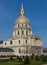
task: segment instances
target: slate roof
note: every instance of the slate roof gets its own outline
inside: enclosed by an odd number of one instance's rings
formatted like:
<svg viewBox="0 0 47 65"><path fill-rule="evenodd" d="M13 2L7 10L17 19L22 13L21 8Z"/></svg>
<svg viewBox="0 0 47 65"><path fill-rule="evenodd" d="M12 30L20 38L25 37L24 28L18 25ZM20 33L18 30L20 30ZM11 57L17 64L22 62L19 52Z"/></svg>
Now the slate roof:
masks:
<svg viewBox="0 0 47 65"><path fill-rule="evenodd" d="M1 39L0 44L3 44L3 40L2 41Z"/></svg>
<svg viewBox="0 0 47 65"><path fill-rule="evenodd" d="M10 48L2 48L1 46L0 51L1 52L14 52L14 50Z"/></svg>
<svg viewBox="0 0 47 65"><path fill-rule="evenodd" d="M47 48L43 48L43 52L47 52Z"/></svg>

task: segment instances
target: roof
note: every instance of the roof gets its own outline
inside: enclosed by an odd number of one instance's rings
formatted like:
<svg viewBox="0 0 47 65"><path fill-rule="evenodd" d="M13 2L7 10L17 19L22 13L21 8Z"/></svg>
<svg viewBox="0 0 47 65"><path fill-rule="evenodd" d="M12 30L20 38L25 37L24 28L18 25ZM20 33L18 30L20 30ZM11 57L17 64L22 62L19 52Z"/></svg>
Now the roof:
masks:
<svg viewBox="0 0 47 65"><path fill-rule="evenodd" d="M16 23L29 23L29 21L27 17L23 15L24 16L19 16L16 21Z"/></svg>
<svg viewBox="0 0 47 65"><path fill-rule="evenodd" d="M43 48L43 52L47 52L47 48Z"/></svg>
<svg viewBox="0 0 47 65"><path fill-rule="evenodd" d="M0 51L1 52L14 52L14 50L10 48L2 48L1 46Z"/></svg>
<svg viewBox="0 0 47 65"><path fill-rule="evenodd" d="M9 41L16 40L16 38L12 38L14 37L10 38L9 38L3 41Z"/></svg>
<svg viewBox="0 0 47 65"><path fill-rule="evenodd" d="M0 44L3 44L3 40L2 41L1 39Z"/></svg>

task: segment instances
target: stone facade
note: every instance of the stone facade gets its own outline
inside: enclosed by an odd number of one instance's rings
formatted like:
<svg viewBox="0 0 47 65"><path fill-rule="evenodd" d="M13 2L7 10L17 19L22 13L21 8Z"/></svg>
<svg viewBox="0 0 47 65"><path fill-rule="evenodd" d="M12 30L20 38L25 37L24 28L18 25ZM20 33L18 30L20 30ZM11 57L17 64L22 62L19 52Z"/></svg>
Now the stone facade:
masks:
<svg viewBox="0 0 47 65"><path fill-rule="evenodd" d="M24 14L24 10L23 5L22 5L19 18L17 19L15 25L14 26L13 33L13 37L3 41L3 47L6 47L4 48L8 47L13 49L14 51L14 55L22 56L23 55L28 55L29 56L33 54L36 55L41 55L42 53L42 42L40 37L38 36L33 36L32 33L32 28L28 19L28 17L27 19L25 15Z"/></svg>

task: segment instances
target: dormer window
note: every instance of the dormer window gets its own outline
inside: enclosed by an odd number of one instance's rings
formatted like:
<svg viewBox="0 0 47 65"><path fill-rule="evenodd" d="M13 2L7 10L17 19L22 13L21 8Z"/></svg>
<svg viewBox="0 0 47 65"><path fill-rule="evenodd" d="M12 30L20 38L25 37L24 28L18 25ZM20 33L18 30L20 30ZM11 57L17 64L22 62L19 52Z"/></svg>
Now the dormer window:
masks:
<svg viewBox="0 0 47 65"><path fill-rule="evenodd" d="M26 26L27 28L27 23Z"/></svg>
<svg viewBox="0 0 47 65"><path fill-rule="evenodd" d="M5 41L5 45L6 47L6 43Z"/></svg>
<svg viewBox="0 0 47 65"><path fill-rule="evenodd" d="M19 29L19 25L18 23L18 27Z"/></svg>

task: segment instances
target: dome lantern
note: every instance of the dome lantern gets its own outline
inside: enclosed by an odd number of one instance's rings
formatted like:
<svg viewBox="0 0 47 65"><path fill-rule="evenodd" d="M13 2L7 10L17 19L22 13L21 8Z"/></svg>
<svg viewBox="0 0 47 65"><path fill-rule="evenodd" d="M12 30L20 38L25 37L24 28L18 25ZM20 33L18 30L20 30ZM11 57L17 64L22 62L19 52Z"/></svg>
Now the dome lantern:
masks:
<svg viewBox="0 0 47 65"><path fill-rule="evenodd" d="M24 15L24 11L23 4L22 2L21 10L20 14L23 15Z"/></svg>
<svg viewBox="0 0 47 65"><path fill-rule="evenodd" d="M20 16L16 19L16 23L14 24L17 24L22 23L23 25L23 23L28 24L29 24L29 20L28 19L24 14L24 11L23 2L21 8L20 12Z"/></svg>

